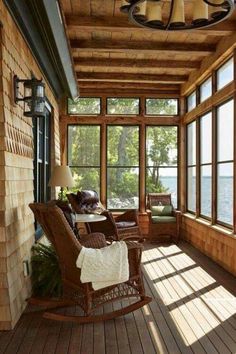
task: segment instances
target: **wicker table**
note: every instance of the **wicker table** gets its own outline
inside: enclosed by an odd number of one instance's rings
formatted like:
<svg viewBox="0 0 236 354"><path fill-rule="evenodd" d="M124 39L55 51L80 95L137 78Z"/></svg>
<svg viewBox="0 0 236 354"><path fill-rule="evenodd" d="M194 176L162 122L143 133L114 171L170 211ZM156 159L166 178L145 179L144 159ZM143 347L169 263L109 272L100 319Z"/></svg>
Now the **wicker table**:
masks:
<svg viewBox="0 0 236 354"><path fill-rule="evenodd" d="M83 224L87 223L103 221L106 220L106 216L97 214L76 214L75 218L76 226L78 230L78 233L79 237L87 233L87 229L86 232L82 231L82 233L79 231L82 230L84 230L84 227L79 227L79 223L83 223Z"/></svg>
<svg viewBox="0 0 236 354"><path fill-rule="evenodd" d="M76 222L83 222L81 223L90 222L97 222L106 220L106 216L97 214L76 214Z"/></svg>

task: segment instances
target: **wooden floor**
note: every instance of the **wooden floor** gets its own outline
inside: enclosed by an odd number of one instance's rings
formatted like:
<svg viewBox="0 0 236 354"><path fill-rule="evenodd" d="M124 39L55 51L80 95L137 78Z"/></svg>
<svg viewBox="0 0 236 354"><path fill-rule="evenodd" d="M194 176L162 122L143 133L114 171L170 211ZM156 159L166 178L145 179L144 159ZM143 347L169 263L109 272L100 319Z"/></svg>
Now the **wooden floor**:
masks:
<svg viewBox="0 0 236 354"><path fill-rule="evenodd" d="M153 301L147 306L142 309L120 318L102 323L81 326L69 323L60 323L42 319L39 313L26 312L18 323L14 331L0 333L0 353L20 354L35 353L62 353L103 354L175 353L221 353L236 353L236 279L185 242L178 245L168 245L164 246L146 245L143 254L143 266L147 293L153 297Z"/></svg>

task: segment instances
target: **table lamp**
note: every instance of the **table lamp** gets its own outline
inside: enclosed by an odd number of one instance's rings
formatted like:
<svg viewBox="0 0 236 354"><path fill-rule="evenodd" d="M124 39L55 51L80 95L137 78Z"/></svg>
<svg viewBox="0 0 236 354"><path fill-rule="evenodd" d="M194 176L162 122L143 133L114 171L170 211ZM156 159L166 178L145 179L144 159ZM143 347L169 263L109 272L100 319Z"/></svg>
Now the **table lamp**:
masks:
<svg viewBox="0 0 236 354"><path fill-rule="evenodd" d="M69 167L70 166L63 165L61 166L56 166L54 169L50 179L48 185L52 187L60 186L61 188L61 190L59 194L59 200L63 200L63 188L66 187L73 187L74 185L74 181L72 177L71 171Z"/></svg>

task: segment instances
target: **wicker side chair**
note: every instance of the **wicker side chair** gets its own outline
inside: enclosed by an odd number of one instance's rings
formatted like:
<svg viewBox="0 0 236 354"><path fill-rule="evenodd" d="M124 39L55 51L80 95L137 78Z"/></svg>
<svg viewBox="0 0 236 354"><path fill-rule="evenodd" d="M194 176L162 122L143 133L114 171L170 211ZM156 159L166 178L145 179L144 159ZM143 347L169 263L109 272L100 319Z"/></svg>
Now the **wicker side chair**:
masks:
<svg viewBox="0 0 236 354"><path fill-rule="evenodd" d="M144 241L139 225L138 216L138 212L135 210L129 210L118 216L114 218L111 212L106 210L100 214L106 216L106 220L101 222L93 223L86 223L86 228L88 233L95 232L99 232L103 233L108 241L126 240L142 242Z"/></svg>
<svg viewBox="0 0 236 354"><path fill-rule="evenodd" d="M179 241L179 237L181 218L181 212L175 209L174 208L171 201L171 194L161 193L149 193L147 196L147 212L149 220L149 241L161 242L167 239L176 243Z"/></svg>
<svg viewBox="0 0 236 354"><path fill-rule="evenodd" d="M138 210L128 210L121 214L115 217L113 217L112 213L104 208L100 202L98 198L94 197L94 191L80 191L76 194L71 193L66 195L73 209L77 213L92 212L96 213L100 213L106 217L105 221L94 223L86 223L86 228L88 233L95 232L102 232L106 237L109 241L116 240L130 240L134 241L143 242L144 241L139 224L138 214ZM91 194L92 198L88 198L89 194ZM98 207L94 207L97 203ZM95 197L97 194L95 191Z"/></svg>
<svg viewBox="0 0 236 354"><path fill-rule="evenodd" d="M98 290L93 290L91 283L80 283L80 269L76 267L76 261L82 246L90 248L99 248L106 247L107 245L104 235L99 233L91 234L86 236L83 241L79 242L76 238L63 213L58 206L38 203L34 203L29 205L34 214L36 219L41 225L48 239L53 245L57 254L62 277L63 289L63 296L59 299L30 298L29 302L48 308L44 312L43 317L60 321L70 321L82 323L96 322L111 319L138 309L151 301L151 298L146 296L140 266L142 249L142 245L132 242L127 242L129 266L130 273L128 282L115 285ZM126 298L136 301L119 310L96 315L96 310L108 302L119 301ZM58 307L79 306L83 311L83 316L72 316L57 312Z"/></svg>

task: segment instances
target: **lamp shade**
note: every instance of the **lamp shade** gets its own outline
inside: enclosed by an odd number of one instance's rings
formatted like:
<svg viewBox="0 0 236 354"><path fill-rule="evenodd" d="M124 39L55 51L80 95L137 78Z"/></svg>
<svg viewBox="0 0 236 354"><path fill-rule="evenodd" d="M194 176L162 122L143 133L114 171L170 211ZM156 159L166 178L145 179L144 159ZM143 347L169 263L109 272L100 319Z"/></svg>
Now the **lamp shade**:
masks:
<svg viewBox="0 0 236 354"><path fill-rule="evenodd" d="M48 185L52 187L60 186L61 187L73 187L74 185L74 181L72 177L71 171L69 167L64 165L62 166L57 166L55 167L51 177Z"/></svg>

